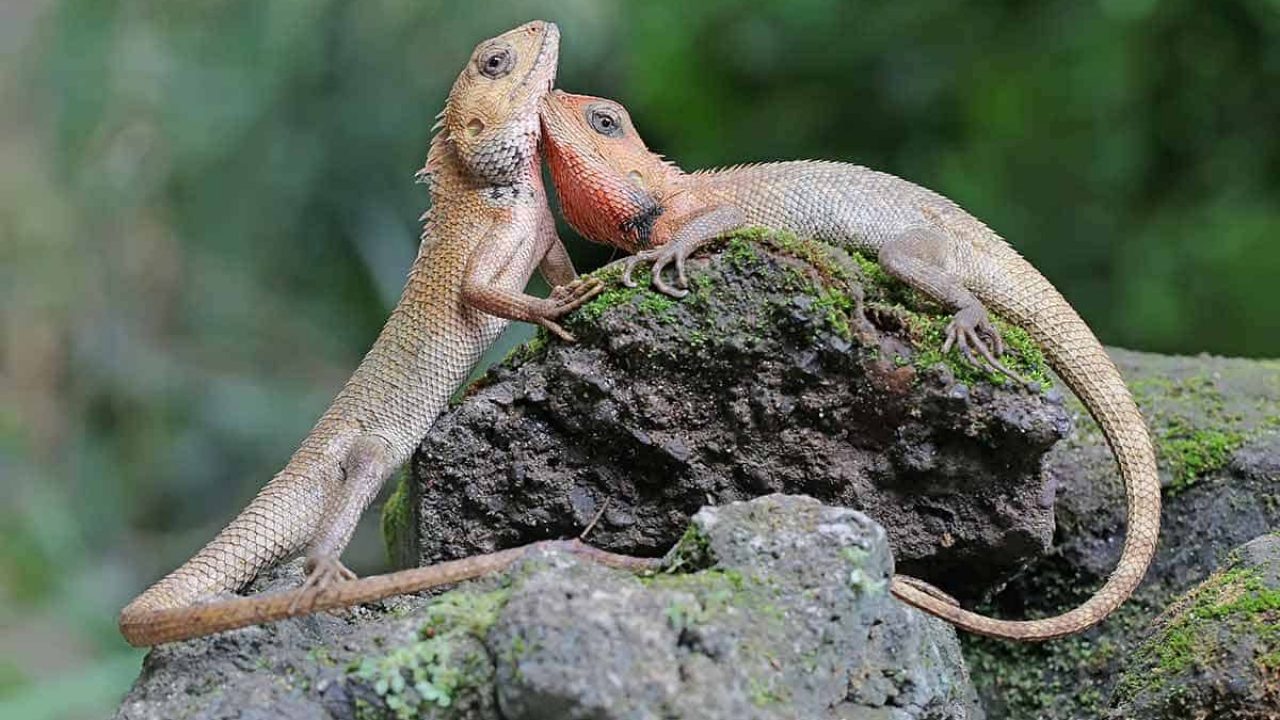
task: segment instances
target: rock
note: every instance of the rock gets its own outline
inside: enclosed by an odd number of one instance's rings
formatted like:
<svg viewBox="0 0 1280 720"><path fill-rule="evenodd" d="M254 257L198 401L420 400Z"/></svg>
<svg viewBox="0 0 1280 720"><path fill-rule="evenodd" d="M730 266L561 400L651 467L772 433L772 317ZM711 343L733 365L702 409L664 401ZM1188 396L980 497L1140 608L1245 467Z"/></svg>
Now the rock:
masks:
<svg viewBox="0 0 1280 720"><path fill-rule="evenodd" d="M1257 720L1280 718L1280 533L1272 533L1253 540L1231 554L1222 568L1176 601L1158 618L1122 673L1111 700L1111 718L1143 720L1181 720L1185 718Z"/></svg>
<svg viewBox="0 0 1280 720"><path fill-rule="evenodd" d="M1014 386L939 351L947 314L905 310L925 304L869 262L784 236L738 237L711 255L690 262L693 291L680 302L650 291L645 276L637 289L623 288L612 278L607 292L567 319L577 344L541 340L489 373L457 408L440 418L415 455L409 503L418 520L419 565L577 533L594 521L591 542L622 553L660 556L679 536L689 515L704 503L721 504L774 492L807 494L833 504L862 509L888 528L899 567L967 600L983 596L1047 550L1052 531L1052 488L1039 471L1046 452L1069 428L1067 416L1058 396ZM1048 382L1042 359L1024 333L1006 328L1018 372Z"/></svg>
<svg viewBox="0 0 1280 720"><path fill-rule="evenodd" d="M1126 659L1135 652L1149 623L1183 593L1210 575L1234 548L1280 524L1280 362L1208 357L1173 357L1111 349L1111 353L1133 391L1155 438L1164 494L1161 537L1155 560L1134 597L1100 627L1082 636L1039 645L1019 645L965 637L962 643L988 713L993 717L1063 719L1100 716ZM1051 451L1044 470L1056 489L1057 530L1052 553L1032 564L984 609L1010 617L1055 613L1075 605L1098 587L1115 566L1123 538L1125 502L1114 462L1096 426L1072 400L1076 431Z"/></svg>
<svg viewBox="0 0 1280 720"><path fill-rule="evenodd" d="M700 511L667 562L669 571L644 578L597 566L573 556L544 552L531 554L504 575L469 584L433 598L402 599L340 619L323 615L153 649L117 718L463 718L485 720L652 718L728 719L747 718L981 718L953 631L945 624L894 601L886 590L892 566L884 530L861 513L798 497L772 496Z"/></svg>

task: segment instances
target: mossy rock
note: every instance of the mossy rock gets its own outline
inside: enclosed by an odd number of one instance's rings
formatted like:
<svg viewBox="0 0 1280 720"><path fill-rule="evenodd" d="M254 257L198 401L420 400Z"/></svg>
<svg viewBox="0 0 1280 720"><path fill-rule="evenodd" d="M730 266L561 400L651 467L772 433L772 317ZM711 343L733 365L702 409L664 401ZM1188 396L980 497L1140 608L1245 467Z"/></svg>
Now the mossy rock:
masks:
<svg viewBox="0 0 1280 720"><path fill-rule="evenodd" d="M1013 383L941 349L948 314L884 275L875 264L832 247L778 233L752 231L727 238L688 261L689 295L678 299L656 293L646 270L635 273L636 287L623 286L617 265L595 272L605 291L562 321L578 340L571 345L543 335L492 369L459 406L441 416L414 457L415 486L423 489L418 509L421 565L546 538L570 536L592 525L591 542L625 554L660 555L679 539L688 516L703 504L740 501L771 492L807 494L832 504L863 509L889 526L898 564L967 601L981 597L1047 549L1053 523L1039 472L1044 454L1069 428L1060 397L1044 390L1050 385L1042 356L1010 330L1008 361L1019 373L1044 380L1036 389Z"/></svg>
<svg viewBox="0 0 1280 720"><path fill-rule="evenodd" d="M1137 651L1149 624L1180 596L1215 571L1233 549L1280 524L1280 362L1215 357L1173 357L1111 349L1111 354L1133 391L1154 438L1164 495L1161 537L1151 569L1133 597L1100 626L1080 636L1038 645L1020 645L969 637L961 639L989 713L995 718L1041 718L1059 720L1100 717L1128 659ZM1115 463L1096 426L1074 400L1070 403L1077 415L1076 432L1051 451L1044 471L1057 488L1054 553L1031 565L984 610L1009 617L1046 616L1073 608L1102 583L1117 562L1125 519L1124 494Z"/></svg>
<svg viewBox="0 0 1280 720"><path fill-rule="evenodd" d="M1222 569L1178 599L1153 625L1144 641L1137 647L1117 685L1111 701L1112 717L1163 720L1230 718L1274 718L1280 715L1280 533L1273 533L1257 539L1232 553Z"/></svg>

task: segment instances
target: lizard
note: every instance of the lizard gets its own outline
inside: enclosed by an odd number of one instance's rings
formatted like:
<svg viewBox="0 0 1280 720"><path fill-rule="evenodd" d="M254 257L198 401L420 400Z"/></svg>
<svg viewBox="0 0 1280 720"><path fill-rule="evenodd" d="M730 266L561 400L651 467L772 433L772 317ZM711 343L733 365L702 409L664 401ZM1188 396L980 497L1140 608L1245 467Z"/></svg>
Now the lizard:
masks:
<svg viewBox="0 0 1280 720"><path fill-rule="evenodd" d="M598 281L578 279L548 207L540 169L538 102L553 85L559 54L559 30L553 22L533 21L478 44L451 88L419 179L427 184L432 206L424 215L419 249L401 297L366 356L286 465L219 534L188 561L143 592L123 609L118 620L122 635L132 645L150 645L315 609L319 598L339 586L358 585L340 559L360 517L388 477L404 462L484 352L511 319L539 324L566 341L573 338L554 320L582 305L602 289ZM283 599L244 598L205 603L210 598L236 591L273 563L305 552L307 577L301 590ZM535 269L554 287L548 299L522 292ZM367 577L362 586L389 587Z"/></svg>
<svg viewBox="0 0 1280 720"><path fill-rule="evenodd" d="M685 261L694 250L736 229L751 225L782 231L873 255L885 271L954 312L944 339L943 352L956 348L969 360L1017 377L999 362L1004 343L990 318L988 307L1029 333L1059 376L1082 401L1101 428L1118 463L1126 491L1128 530L1118 565L1101 588L1080 605L1060 615L1036 620L1002 620L965 610L942 591L912 577L895 576L890 589L901 600L971 632L992 637L1030 641L1054 639L1080 632L1102 621L1129 597L1144 575L1156 548L1160 521L1160 484L1148 428L1117 369L1090 329L1053 285L1000 236L946 197L888 173L830 160L752 164L688 173L647 148L623 106L611 100L556 90L544 97L541 112L544 151L564 218L584 237L635 253L624 260L623 284L636 285L630 274L638 262L651 262L654 289L679 298L688 292ZM664 268L674 269L674 286L663 278Z"/></svg>

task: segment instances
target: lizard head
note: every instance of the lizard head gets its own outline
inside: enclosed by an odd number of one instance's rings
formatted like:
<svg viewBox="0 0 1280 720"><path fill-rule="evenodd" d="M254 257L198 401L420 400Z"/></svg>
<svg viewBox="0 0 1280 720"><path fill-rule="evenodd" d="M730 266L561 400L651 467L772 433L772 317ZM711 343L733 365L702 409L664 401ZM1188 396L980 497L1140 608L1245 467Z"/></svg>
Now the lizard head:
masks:
<svg viewBox="0 0 1280 720"><path fill-rule="evenodd" d="M489 184L506 185L516 182L534 163L539 133L537 113L539 100L550 90L555 78L559 46L559 29L553 22L532 21L479 44L453 86L440 121L440 136L446 140L469 172Z"/></svg>
<svg viewBox="0 0 1280 720"><path fill-rule="evenodd" d="M637 133L625 108L612 100L554 90L543 98L540 111L545 154L565 219L582 235L594 241L618 246L632 252L649 247L649 237L654 223L662 213L665 184L672 169L661 157L651 152Z"/></svg>

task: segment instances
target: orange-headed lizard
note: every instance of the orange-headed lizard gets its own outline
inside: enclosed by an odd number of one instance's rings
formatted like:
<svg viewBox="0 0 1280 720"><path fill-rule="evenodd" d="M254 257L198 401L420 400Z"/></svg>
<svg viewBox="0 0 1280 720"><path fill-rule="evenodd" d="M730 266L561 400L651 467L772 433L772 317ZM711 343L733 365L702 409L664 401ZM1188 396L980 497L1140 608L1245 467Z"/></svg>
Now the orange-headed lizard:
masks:
<svg viewBox="0 0 1280 720"><path fill-rule="evenodd" d="M1156 547L1160 518L1160 490L1153 449L1145 423L1119 373L1092 332L1057 290L996 233L945 197L893 175L839 162L811 161L767 163L688 173L647 149L622 105L610 100L555 91L543 99L542 117L545 152L564 216L583 236L636 253L626 260L623 282L634 285L630 275L637 261L651 261L654 287L676 297L686 293L685 260L695 249L724 234L748 225L761 226L875 255L884 270L955 311L943 349L958 348L967 357L1012 375L998 360L1004 344L988 316L988 308L1026 330L1043 349L1052 367L1079 397L1100 426L1117 459L1126 488L1129 526L1120 561L1106 583L1083 604L1059 616L1027 621L996 620L962 609L939 591L914 578L896 576L891 589L898 598L972 632L995 637L1043 641L1079 632L1101 621L1127 599L1143 577ZM663 278L663 268L674 266L674 287Z"/></svg>
<svg viewBox="0 0 1280 720"><path fill-rule="evenodd" d="M554 227L540 175L538 103L554 83L560 33L553 23L534 21L479 44L451 90L420 177L428 184L432 204L425 216L420 248L401 298L368 354L287 464L223 531L187 562L141 594L122 611L119 622L122 634L133 645L149 645L432 585L432 569L357 581L339 560L362 513L387 478L409 455L485 350L511 319L540 324L561 337L569 337L553 320L582 304L600 290L596 281L580 281ZM308 577L303 591L264 598L204 601L237 590L273 563L305 551ZM524 287L536 268L555 288L547 300L523 294ZM492 557L484 567L453 564L443 570L479 572L493 568Z"/></svg>

